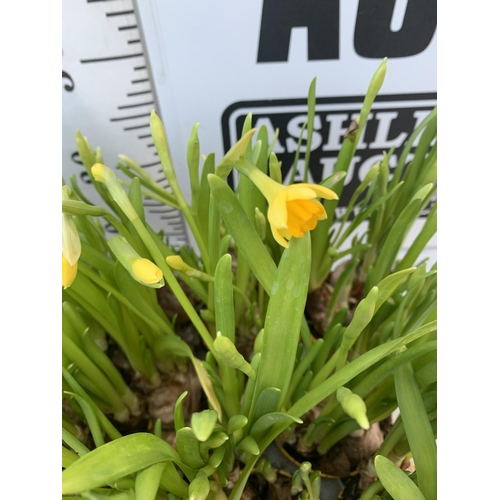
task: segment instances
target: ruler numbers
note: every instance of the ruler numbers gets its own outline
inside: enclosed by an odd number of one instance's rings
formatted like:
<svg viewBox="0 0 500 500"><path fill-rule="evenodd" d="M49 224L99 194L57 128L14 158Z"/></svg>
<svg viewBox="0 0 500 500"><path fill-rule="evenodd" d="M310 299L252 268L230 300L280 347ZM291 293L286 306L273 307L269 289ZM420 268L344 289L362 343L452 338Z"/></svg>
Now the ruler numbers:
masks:
<svg viewBox="0 0 500 500"><path fill-rule="evenodd" d="M94 192L88 188L90 180L81 165L81 161L76 151L74 135L77 128L86 136L93 147L101 146L106 165L117 166L118 154L125 154L141 165L155 181L165 188L169 189L149 131L149 118L151 110L157 109L150 75L141 38L138 21L132 0L73 0L63 3L63 68L63 175L67 182L71 174L76 174L83 192L94 203L100 203ZM170 243L177 247L188 242L183 218L177 210L145 197L144 206L150 224L155 231L163 230L169 238Z"/></svg>

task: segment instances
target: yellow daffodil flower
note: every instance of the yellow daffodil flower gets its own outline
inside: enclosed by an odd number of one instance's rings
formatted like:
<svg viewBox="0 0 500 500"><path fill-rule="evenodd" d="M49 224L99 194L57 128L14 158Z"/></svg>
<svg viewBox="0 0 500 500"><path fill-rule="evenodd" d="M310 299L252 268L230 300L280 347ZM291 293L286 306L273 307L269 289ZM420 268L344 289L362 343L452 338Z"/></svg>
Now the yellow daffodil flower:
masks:
<svg viewBox="0 0 500 500"><path fill-rule="evenodd" d="M318 221L326 218L327 214L323 206L316 198L320 197L326 199L338 199L337 194L325 187L318 185L302 183L285 186L273 180L255 167L245 169L248 176L266 198L269 204L267 217L275 240L282 246L286 248L291 237L301 238L305 233L314 229Z"/></svg>

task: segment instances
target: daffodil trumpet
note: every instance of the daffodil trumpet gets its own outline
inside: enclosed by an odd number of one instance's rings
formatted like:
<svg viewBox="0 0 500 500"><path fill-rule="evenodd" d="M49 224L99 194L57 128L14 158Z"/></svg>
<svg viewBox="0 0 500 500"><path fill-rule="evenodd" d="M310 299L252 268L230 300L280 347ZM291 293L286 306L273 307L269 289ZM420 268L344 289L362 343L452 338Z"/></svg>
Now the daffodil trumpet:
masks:
<svg viewBox="0 0 500 500"><path fill-rule="evenodd" d="M157 288L163 287L165 283L161 269L148 259L142 258L122 236L113 236L108 241L108 246L121 264L126 268L134 280L148 287Z"/></svg>
<svg viewBox="0 0 500 500"><path fill-rule="evenodd" d="M302 238L305 233L315 229L318 221L328 218L326 212L318 197L330 200L339 198L334 191L320 185L301 183L284 186L269 177L256 167L246 160L240 160L235 166L238 171L249 178L257 187L268 201L269 206L267 216L274 239L283 247L288 248L288 242L292 237Z"/></svg>

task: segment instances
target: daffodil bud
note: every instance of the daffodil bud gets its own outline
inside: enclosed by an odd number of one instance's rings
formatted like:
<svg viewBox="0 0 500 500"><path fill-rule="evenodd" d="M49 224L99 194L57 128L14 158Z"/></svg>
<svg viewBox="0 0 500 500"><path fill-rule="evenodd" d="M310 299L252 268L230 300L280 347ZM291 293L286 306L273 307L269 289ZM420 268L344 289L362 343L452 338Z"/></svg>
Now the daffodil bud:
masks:
<svg viewBox="0 0 500 500"><path fill-rule="evenodd" d="M76 277L78 264L76 262L72 267L69 263L65 258L63 253L62 258L62 285L64 289L68 288L73 282Z"/></svg>
<svg viewBox="0 0 500 500"><path fill-rule="evenodd" d="M234 344L229 338L222 335L219 331L213 345L215 352L219 358L233 368L241 371L253 379L255 378L255 372L251 366L237 350Z"/></svg>
<svg viewBox="0 0 500 500"><path fill-rule="evenodd" d="M62 284L65 289L69 287L75 279L77 272L77 263L81 253L81 244L78 232L74 221L72 215L63 212L62 217ZM68 186L63 186L62 191L62 197L63 201L70 200L71 190Z"/></svg>
<svg viewBox="0 0 500 500"><path fill-rule="evenodd" d="M166 257L166 263L173 269L189 276L199 278L201 273L184 262L181 256L170 256Z"/></svg>
<svg viewBox="0 0 500 500"><path fill-rule="evenodd" d="M356 420L360 427L367 430L370 426L366 413L366 406L362 398L345 387L340 387L337 391L337 399L347 415Z"/></svg>
<svg viewBox="0 0 500 500"><path fill-rule="evenodd" d="M122 186L120 184L113 170L100 163L97 163L92 166L91 170L92 174L97 181L103 183L106 187L114 201L118 204L130 221L133 221L139 217Z"/></svg>
<svg viewBox="0 0 500 500"><path fill-rule="evenodd" d="M164 286L164 280L162 271L151 261L140 256L122 236L115 236L108 239L108 244L111 250L118 260L136 281L146 286L157 288Z"/></svg>

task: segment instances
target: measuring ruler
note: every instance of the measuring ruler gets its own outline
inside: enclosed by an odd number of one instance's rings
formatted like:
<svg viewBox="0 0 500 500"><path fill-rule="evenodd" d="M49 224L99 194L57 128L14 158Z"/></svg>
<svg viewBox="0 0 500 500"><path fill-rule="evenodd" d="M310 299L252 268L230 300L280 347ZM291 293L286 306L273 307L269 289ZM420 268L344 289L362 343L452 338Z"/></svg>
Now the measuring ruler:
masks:
<svg viewBox="0 0 500 500"><path fill-rule="evenodd" d="M101 147L104 163L110 167L116 167L119 160L118 154L127 155L144 168L149 175L163 187L168 188L149 128L150 112L154 109L160 116L136 9L132 0L65 0L63 4L63 34L62 99L63 117L62 150L63 177L68 184L70 175L75 174L82 192L90 201L99 205L103 202L93 188L77 152L75 134L77 128L87 138L93 148ZM148 222L155 231L163 230L174 247L188 244L188 238L184 220L179 211L148 198L144 198L144 206ZM119 177L125 178L121 172L117 171Z"/></svg>

